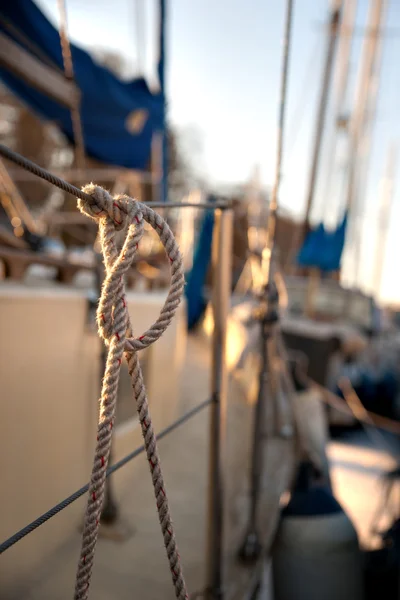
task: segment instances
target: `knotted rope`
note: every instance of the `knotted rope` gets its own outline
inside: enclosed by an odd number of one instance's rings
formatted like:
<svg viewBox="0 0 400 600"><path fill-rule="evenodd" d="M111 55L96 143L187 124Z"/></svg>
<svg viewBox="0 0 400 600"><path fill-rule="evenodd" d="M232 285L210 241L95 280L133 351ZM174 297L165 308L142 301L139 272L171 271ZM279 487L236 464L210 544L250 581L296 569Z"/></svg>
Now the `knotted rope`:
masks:
<svg viewBox="0 0 400 600"><path fill-rule="evenodd" d="M188 598L172 523L163 479L155 436L149 412L147 397L137 351L146 348L160 337L169 325L181 300L184 284L182 259L177 243L167 223L149 207L125 196L118 196L114 199L102 188L89 183L83 191L91 196L91 201L78 199L78 206L82 213L98 221L101 245L104 258L106 274L97 312L98 332L109 348L101 395L97 441L85 517L80 558L76 577L75 600L87 600L89 593L89 586L93 565L101 510L104 497L106 474L110 451L121 365L124 352L127 361L153 483L160 523L171 571L176 597L181 600ZM157 320L144 334L137 338L133 337L131 325L126 304L123 277L131 264L144 230L144 221L148 222L158 234L171 263L171 285L166 301ZM126 229L126 237L121 252L117 248L115 241L116 231Z"/></svg>

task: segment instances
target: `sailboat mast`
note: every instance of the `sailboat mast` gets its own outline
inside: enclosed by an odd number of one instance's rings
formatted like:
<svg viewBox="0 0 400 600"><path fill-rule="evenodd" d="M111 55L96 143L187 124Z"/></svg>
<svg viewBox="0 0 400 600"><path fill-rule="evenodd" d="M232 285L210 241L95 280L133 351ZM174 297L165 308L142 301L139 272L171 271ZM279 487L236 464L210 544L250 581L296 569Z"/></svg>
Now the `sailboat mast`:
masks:
<svg viewBox="0 0 400 600"><path fill-rule="evenodd" d="M286 121L287 93L289 73L289 69L290 51L292 38L293 10L294 0L287 0L286 5L284 29L283 50L283 60L281 74L278 119L278 127L277 146L274 183L268 213L267 236L267 243L262 254L262 269L264 280L264 284L271 284L273 275L271 268L272 256L275 245L277 216L283 157L284 153L284 134Z"/></svg>
<svg viewBox="0 0 400 600"><path fill-rule="evenodd" d="M310 214L314 198L321 151L322 142L327 110L328 101L331 84L335 53L337 42L343 4L343 0L333 0L332 5L329 23L329 36L322 84L319 103L314 140L313 158L312 159L307 197L305 218L302 239L304 240L310 229Z"/></svg>
<svg viewBox="0 0 400 600"><path fill-rule="evenodd" d="M350 66L351 54L355 21L357 9L358 0L345 0L342 23L340 30L340 40L338 45L337 70L337 97L336 101L337 107L337 117L341 116L339 111L343 111L347 95Z"/></svg>
<svg viewBox="0 0 400 600"><path fill-rule="evenodd" d="M354 104L356 109L351 120L350 133L350 156L349 175L347 199L347 210L351 209L355 200L357 168L359 159L360 142L366 127L368 119L371 117L371 107L368 106L371 102L370 96L372 79L377 70L380 45L380 28L385 0L370 0L369 17L363 43L362 60L360 69L359 82L357 86Z"/></svg>
<svg viewBox="0 0 400 600"><path fill-rule="evenodd" d="M340 28L334 81L336 90L334 96L334 124L333 131L330 137L325 161L328 166L324 184L324 205L322 213L322 220L323 222L331 205L333 200L334 179L337 175L336 166L336 162L338 151L338 145L341 139L341 134L345 133L347 139L348 127L348 117L346 109L348 97L348 86L354 30L358 0L345 0L344 4L342 21Z"/></svg>
<svg viewBox="0 0 400 600"><path fill-rule="evenodd" d="M398 148L397 144L392 143L389 148L387 158L386 171L381 184L381 196L378 235L375 258L375 270L373 283L375 294L378 295L381 290L383 267L385 257L387 236L394 189L393 185L397 162L398 152Z"/></svg>
<svg viewBox="0 0 400 600"><path fill-rule="evenodd" d="M354 276L355 284L359 279L359 274L361 254L361 231L359 209L359 204L362 180L366 178L367 161L370 150L372 126L375 116L378 90L379 86L379 70L382 44L381 39L381 33L385 9L387 4L387 0L370 0L369 14L366 33L365 33L359 79L354 104L356 108L351 122L350 137L350 145L348 185L346 206L349 213L353 212L353 245L355 249L354 266Z"/></svg>

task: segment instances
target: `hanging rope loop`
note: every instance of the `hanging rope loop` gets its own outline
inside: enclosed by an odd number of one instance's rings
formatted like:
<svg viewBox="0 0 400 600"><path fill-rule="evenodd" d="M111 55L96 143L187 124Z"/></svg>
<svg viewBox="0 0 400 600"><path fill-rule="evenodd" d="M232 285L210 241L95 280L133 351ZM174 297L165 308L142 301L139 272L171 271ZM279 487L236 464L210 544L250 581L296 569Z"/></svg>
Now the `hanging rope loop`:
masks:
<svg viewBox="0 0 400 600"><path fill-rule="evenodd" d="M166 221L148 206L126 196L113 197L101 187L90 184L82 189L93 201L78 199L78 206L82 213L99 222L100 234L107 274L97 313L97 320L100 334L107 345L116 333L115 312L119 310L109 298L113 298L124 306L126 305L122 292L121 278L128 270L136 253L144 231L144 221L148 222L157 233L169 259L171 267L171 282L169 292L158 319L146 332L138 337L132 337L129 326L124 348L128 352L142 350L156 341L168 327L180 303L184 287L184 276L182 259L178 245ZM115 243L115 231L128 230L122 250L118 252ZM116 298L117 288L119 293Z"/></svg>
<svg viewBox="0 0 400 600"><path fill-rule="evenodd" d="M85 518L80 558L76 577L75 600L87 600L93 565L101 511L104 498L105 483L113 429L121 364L124 351L127 362L152 478L158 513L176 596L180 600L187 600L188 596L184 580L164 483L156 439L151 420L146 392L137 351L145 348L158 339L169 325L179 305L183 293L184 281L182 258L176 241L167 223L149 207L125 196L112 197L107 191L98 186L91 184L84 188L84 198L77 201L80 211L98 222L101 246L104 258L106 276L103 285L97 313L99 333L109 347L100 403L100 414L96 447ZM165 303L157 320L140 338L133 337L125 296L124 277L131 265L144 232L144 221L149 223L157 233L171 263L171 284ZM122 248L117 247L117 231L126 233Z"/></svg>

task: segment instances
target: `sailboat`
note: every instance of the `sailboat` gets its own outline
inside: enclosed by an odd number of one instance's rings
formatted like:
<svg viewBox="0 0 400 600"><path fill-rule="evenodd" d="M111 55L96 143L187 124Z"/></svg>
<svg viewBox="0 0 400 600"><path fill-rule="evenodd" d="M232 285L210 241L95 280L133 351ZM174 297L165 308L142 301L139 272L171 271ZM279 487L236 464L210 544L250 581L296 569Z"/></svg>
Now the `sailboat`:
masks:
<svg viewBox="0 0 400 600"><path fill-rule="evenodd" d="M379 72L382 41L382 29L385 21L386 1L371 2L360 65L353 110L349 118L346 114L347 83L351 52L351 38L354 28L357 2L345 2L336 2L332 5L325 66L316 123L316 128L307 197L307 207L300 248L297 255L297 276L287 275L286 280L289 302L287 311L282 324L285 340L290 349L303 352L308 360L310 375L322 385L332 385L332 369L339 356L351 357L352 361L364 351L371 337L377 333L377 305L374 297L361 291L358 286L350 288L339 283L343 253L353 252L355 256L355 278L359 276L360 248L359 215L362 196L365 191L363 182L371 141L371 133L379 85ZM336 46L339 42L336 64L338 88L336 95L335 136L345 134L348 160L347 177L347 188L344 200L339 198L342 214L335 230L329 231L322 222L312 229L310 222L310 216L316 194L321 153L325 129ZM331 410L330 417L331 423L349 424L349 419ZM332 154L334 160L335 139Z"/></svg>

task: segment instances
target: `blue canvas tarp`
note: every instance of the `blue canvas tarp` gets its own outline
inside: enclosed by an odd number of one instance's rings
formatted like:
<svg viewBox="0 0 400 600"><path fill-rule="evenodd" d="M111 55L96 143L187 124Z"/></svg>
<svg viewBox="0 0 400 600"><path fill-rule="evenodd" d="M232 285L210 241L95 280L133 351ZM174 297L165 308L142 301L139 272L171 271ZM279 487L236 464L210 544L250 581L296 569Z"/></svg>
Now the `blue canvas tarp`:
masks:
<svg viewBox="0 0 400 600"><path fill-rule="evenodd" d="M204 215L198 239L194 253L193 263L191 271L186 276L186 284L185 291L187 303L187 308L188 328L193 329L197 324L201 318L206 307L206 300L204 294L204 288L211 258L212 246L212 239L214 224L214 211L208 209ZM211 195L208 199L209 202L215 202L215 197Z"/></svg>
<svg viewBox="0 0 400 600"><path fill-rule="evenodd" d="M347 215L345 215L342 221L337 228L337 229L331 232L326 230L322 223L308 234L298 255L297 261L300 266L317 268L324 272L330 272L339 270L344 246L347 226Z"/></svg>
<svg viewBox="0 0 400 600"><path fill-rule="evenodd" d="M105 163L135 169L143 169L147 167L151 156L151 144L152 136L155 131L163 131L165 126L164 77L164 40L165 0L160 0L160 54L158 70L162 92L153 95L144 78L139 78L123 83L107 69L95 63L88 53L71 44L75 81L81 92L81 103L80 110L82 122L85 147L87 154ZM59 33L31 0L0 0L0 31L28 50L4 23L9 23L46 55L51 63L63 70L63 64ZM73 133L70 111L23 81L10 71L2 67L0 77L7 86L42 118L56 122L69 139L73 141ZM136 111L142 111L145 116L144 124L141 130L134 132L128 125L129 119Z"/></svg>

